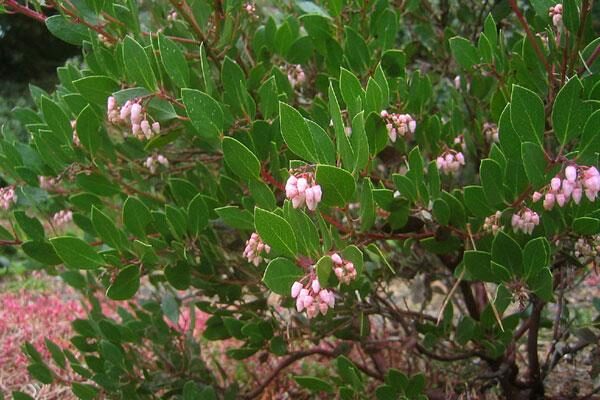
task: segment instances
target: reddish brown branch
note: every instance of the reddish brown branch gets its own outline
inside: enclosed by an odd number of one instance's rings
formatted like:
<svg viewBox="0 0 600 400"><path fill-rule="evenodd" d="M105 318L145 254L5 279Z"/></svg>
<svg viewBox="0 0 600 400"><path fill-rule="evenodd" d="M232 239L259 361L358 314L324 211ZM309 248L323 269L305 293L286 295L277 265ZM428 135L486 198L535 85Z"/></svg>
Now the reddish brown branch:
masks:
<svg viewBox="0 0 600 400"><path fill-rule="evenodd" d="M8 13L12 13L24 15L28 17L36 20L40 22L44 23L47 17L44 14L31 9L28 7L18 3L16 0L4 0L4 4L7 8Z"/></svg>

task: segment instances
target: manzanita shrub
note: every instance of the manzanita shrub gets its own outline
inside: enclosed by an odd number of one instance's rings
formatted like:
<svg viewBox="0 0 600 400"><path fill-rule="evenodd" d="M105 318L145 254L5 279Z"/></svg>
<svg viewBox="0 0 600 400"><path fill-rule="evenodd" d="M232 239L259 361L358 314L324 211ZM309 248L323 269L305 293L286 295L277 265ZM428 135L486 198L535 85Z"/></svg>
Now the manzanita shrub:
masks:
<svg viewBox="0 0 600 400"><path fill-rule="evenodd" d="M600 226L598 155L600 148L600 37L594 31L593 0L469 1L280 1L243 4L235 0L176 0L145 3L128 0L52 0L38 3L0 0L0 11L34 17L62 40L82 47L82 59L58 68L59 85L52 94L31 86L36 108L13 110L30 135L24 142L5 132L1 146L3 245L19 247L25 255L90 298L89 316L74 323L76 352L52 346L53 365L28 348L31 375L43 383L52 383L66 367L82 377L71 386L78 398L256 398L289 367L312 355L328 363L323 372L294 376L296 384L320 397L402 399L434 398L423 377L386 357L389 344L399 341L409 354L434 361L439 373L472 359L480 373L470 385L456 386L457 392L472 386L484 391L497 386L508 399L543 399L548 375L564 358L599 342L598 316L582 316L566 296L597 274ZM252 357L278 362L249 382L241 382L201 356L206 340L237 343L225 351L232 363ZM107 316L99 305L98 293L123 303L117 316ZM200 338L194 320L199 313L210 314ZM409 305L402 283L421 301ZM182 314L188 329L177 329ZM432 291L445 291L432 303Z"/></svg>

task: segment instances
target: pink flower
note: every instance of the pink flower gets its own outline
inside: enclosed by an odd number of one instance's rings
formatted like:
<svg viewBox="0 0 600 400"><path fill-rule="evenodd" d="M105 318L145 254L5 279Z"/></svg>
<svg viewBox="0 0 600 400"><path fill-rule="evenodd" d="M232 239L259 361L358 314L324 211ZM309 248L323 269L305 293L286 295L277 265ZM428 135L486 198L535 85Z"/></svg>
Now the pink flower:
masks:
<svg viewBox="0 0 600 400"><path fill-rule="evenodd" d="M271 249L267 244L265 244L257 233L252 233L251 237L246 241L246 246L243 252L243 256L251 263L258 267L263 260L262 254L264 250L265 254L269 254Z"/></svg>
<svg viewBox="0 0 600 400"><path fill-rule="evenodd" d="M565 170L565 176L568 182L574 183L576 181L577 177L577 171L575 167L571 165L569 166L567 166Z"/></svg>
<svg viewBox="0 0 600 400"><path fill-rule="evenodd" d="M291 292L292 299L293 298L297 298L301 291L303 287L301 283L297 281L292 285Z"/></svg>
<svg viewBox="0 0 600 400"><path fill-rule="evenodd" d="M288 179L285 186L286 196L291 201L294 208L299 208L306 204L307 208L312 211L315 211L322 198L322 193L320 185L316 184L313 174L307 173L303 173L298 177L291 175Z"/></svg>

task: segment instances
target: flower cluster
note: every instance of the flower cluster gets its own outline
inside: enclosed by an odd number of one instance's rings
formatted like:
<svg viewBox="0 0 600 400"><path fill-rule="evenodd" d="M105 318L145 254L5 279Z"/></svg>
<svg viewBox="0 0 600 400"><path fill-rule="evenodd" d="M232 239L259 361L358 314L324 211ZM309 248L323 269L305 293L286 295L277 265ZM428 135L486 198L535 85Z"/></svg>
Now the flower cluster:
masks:
<svg viewBox="0 0 600 400"><path fill-rule="evenodd" d="M14 188L13 186L6 186L8 187L4 187L0 188L0 207L6 210L10 208L11 203L16 203L17 199Z"/></svg>
<svg viewBox="0 0 600 400"><path fill-rule="evenodd" d="M516 233L521 230L524 234L532 234L535 226L539 225L540 219L538 214L528 208L524 208L515 214L513 214L511 222L513 230Z"/></svg>
<svg viewBox="0 0 600 400"><path fill-rule="evenodd" d="M317 316L319 312L324 315L326 314L329 308L333 308L335 304L335 296L332 291L325 289L321 289L318 279L316 278L308 281L309 282L306 287L301 283L297 281L292 285L291 292L291 296L296 299L296 308L299 313L306 309L306 314L309 319Z"/></svg>
<svg viewBox="0 0 600 400"><path fill-rule="evenodd" d="M287 72L287 76L291 86L294 88L302 86L306 81L306 76L304 71L300 64L295 64L297 65L292 65L288 67Z"/></svg>
<svg viewBox="0 0 600 400"><path fill-rule="evenodd" d="M574 250L574 256L583 264L587 264L591 263L596 266L600 264L600 235L595 235L591 237L579 237L575 243Z"/></svg>
<svg viewBox="0 0 600 400"><path fill-rule="evenodd" d="M53 222L56 227L62 226L67 224L72 221L73 217L73 215L72 211L68 210L61 210L53 215Z"/></svg>
<svg viewBox="0 0 600 400"><path fill-rule="evenodd" d="M483 133L485 138L488 143L495 143L499 142L499 137L497 124L486 122L483 125Z"/></svg>
<svg viewBox="0 0 600 400"><path fill-rule="evenodd" d="M502 214L500 211L496 211L496 213L492 215L485 218L483 226L483 230L487 232L491 232L494 236L502 227L500 220Z"/></svg>
<svg viewBox="0 0 600 400"><path fill-rule="evenodd" d="M319 202L321 201L322 195L321 187L316 182L312 173L303 173L297 176L291 175L288 179L285 186L286 196L291 201L294 208L298 208L306 204L309 210L314 211L317 207Z"/></svg>
<svg viewBox="0 0 600 400"><path fill-rule="evenodd" d="M107 114L109 122L116 124L125 124L129 123L131 126L131 131L132 135L141 140L146 139L150 139L155 135L160 133L160 122L155 122L151 124L148 120L146 115L143 111L142 105L136 101L128 100L120 109L118 106L115 97L110 96L107 101Z"/></svg>
<svg viewBox="0 0 600 400"><path fill-rule="evenodd" d="M436 165L439 170L446 175L450 175L459 171L460 167L465 165L465 161L464 156L462 152L457 152L453 150L447 150L441 155L437 157L436 161Z"/></svg>
<svg viewBox="0 0 600 400"><path fill-rule="evenodd" d="M59 181L58 179L53 177L39 176L38 179L40 188L41 188L47 191L52 190L57 186Z"/></svg>
<svg viewBox="0 0 600 400"><path fill-rule="evenodd" d="M380 112L381 117L385 120L389 138L393 142L395 142L398 136L405 137L410 134L414 134L416 127L416 122L412 116L408 114L388 113L387 109Z"/></svg>
<svg viewBox="0 0 600 400"><path fill-rule="evenodd" d="M167 16L167 20L168 22L172 22L176 20L178 16L177 12L175 11L171 11Z"/></svg>
<svg viewBox="0 0 600 400"><path fill-rule="evenodd" d="M562 25L562 20L563 8L562 4L559 3L549 8L549 15L552 19L552 23L556 28L560 28Z"/></svg>
<svg viewBox="0 0 600 400"><path fill-rule="evenodd" d="M97 37L100 43L107 47L111 47L113 46L113 42L106 36L102 34L98 34Z"/></svg>
<svg viewBox="0 0 600 400"><path fill-rule="evenodd" d="M244 5L244 9L250 16L254 16L256 12L256 8L255 4L251 3L247 3Z"/></svg>
<svg viewBox="0 0 600 400"><path fill-rule="evenodd" d="M336 276L341 283L348 284L353 280L356 279L357 273L353 263L351 261L343 260L338 253L334 253L331 257L334 265L334 272Z"/></svg>
<svg viewBox="0 0 600 400"><path fill-rule="evenodd" d="M597 197L600 190L600 173L594 166L590 167L569 165L565 169L563 179L559 176L555 176L551 181L547 188L541 192L534 192L532 198L535 203L543 198L543 206L546 210L550 210L557 204L562 207L572 198L576 205L580 203L584 193L589 200L593 202Z"/></svg>
<svg viewBox="0 0 600 400"><path fill-rule="evenodd" d="M167 158L162 155L158 154L153 154L155 155L150 156L145 160L144 165L147 169L148 168L151 174L155 174L159 165L161 165L165 167L169 167L169 162Z"/></svg>
<svg viewBox="0 0 600 400"><path fill-rule="evenodd" d="M249 262L257 266L262 262L263 258L260 254L264 252L269 255L271 249L269 245L265 244L257 233L252 233L251 237L246 242L246 246L244 250L243 255Z"/></svg>

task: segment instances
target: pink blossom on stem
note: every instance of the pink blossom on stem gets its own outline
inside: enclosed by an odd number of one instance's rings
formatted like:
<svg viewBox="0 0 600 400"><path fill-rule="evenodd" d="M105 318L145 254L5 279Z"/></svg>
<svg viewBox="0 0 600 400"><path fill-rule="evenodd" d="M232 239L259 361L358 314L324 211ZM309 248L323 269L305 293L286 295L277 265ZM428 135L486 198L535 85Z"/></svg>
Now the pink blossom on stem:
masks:
<svg viewBox="0 0 600 400"><path fill-rule="evenodd" d="M271 249L269 245L265 244L257 233L252 233L251 237L246 241L246 246L243 252L243 255L248 261L256 266L260 265L263 260L262 254L264 253L269 254Z"/></svg>

